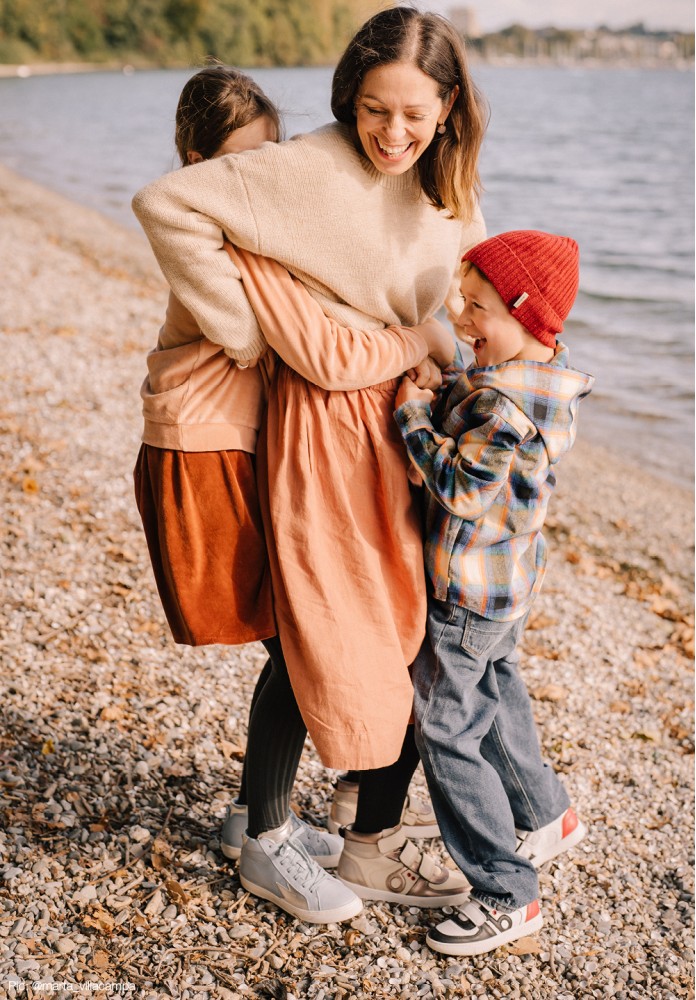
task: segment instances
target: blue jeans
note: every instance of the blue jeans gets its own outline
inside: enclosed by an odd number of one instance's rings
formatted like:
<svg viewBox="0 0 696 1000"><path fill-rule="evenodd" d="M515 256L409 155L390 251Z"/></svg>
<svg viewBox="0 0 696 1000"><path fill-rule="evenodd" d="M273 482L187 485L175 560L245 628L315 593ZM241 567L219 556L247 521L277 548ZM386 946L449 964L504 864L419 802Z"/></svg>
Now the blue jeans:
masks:
<svg viewBox="0 0 696 1000"><path fill-rule="evenodd" d="M502 910L515 910L538 898L538 878L532 863L517 855L515 828L535 830L559 817L570 804L567 794L551 767L542 760L528 693L519 673L517 648L527 616L508 623L486 619L465 608L429 599L427 635L412 670L415 693L416 738L443 839L450 854L470 882L475 896Z"/></svg>

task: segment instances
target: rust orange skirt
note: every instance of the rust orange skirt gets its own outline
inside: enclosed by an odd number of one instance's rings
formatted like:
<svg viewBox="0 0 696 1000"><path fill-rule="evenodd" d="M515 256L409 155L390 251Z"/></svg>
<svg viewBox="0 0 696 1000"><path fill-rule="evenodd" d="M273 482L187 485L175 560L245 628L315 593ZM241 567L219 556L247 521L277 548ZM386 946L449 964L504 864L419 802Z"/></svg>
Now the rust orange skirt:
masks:
<svg viewBox="0 0 696 1000"><path fill-rule="evenodd" d="M268 559L258 502L254 457L243 451L227 451L191 453L142 445L134 471L136 501L140 512L159 594L175 642L196 646L215 643L236 645L268 638L276 634Z"/></svg>

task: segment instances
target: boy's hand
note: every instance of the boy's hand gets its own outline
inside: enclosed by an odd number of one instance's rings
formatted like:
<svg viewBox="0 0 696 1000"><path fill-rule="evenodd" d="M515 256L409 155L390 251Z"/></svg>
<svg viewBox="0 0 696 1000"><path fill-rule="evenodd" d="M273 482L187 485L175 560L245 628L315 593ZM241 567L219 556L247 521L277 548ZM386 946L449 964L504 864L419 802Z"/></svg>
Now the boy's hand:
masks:
<svg viewBox="0 0 696 1000"><path fill-rule="evenodd" d="M404 376L396 396L395 407L396 409L405 403L413 400L421 402L430 403L433 398L433 392L429 389L420 389L413 380L407 376Z"/></svg>
<svg viewBox="0 0 696 1000"><path fill-rule="evenodd" d="M427 357L417 365L410 369L405 373L416 385L420 389L430 389L434 391L440 388L442 381L442 375L440 367L433 358Z"/></svg>
<svg viewBox="0 0 696 1000"><path fill-rule="evenodd" d="M411 328L424 339L428 348L428 353L441 368L447 367L453 361L455 350L454 340L449 330L434 317Z"/></svg>

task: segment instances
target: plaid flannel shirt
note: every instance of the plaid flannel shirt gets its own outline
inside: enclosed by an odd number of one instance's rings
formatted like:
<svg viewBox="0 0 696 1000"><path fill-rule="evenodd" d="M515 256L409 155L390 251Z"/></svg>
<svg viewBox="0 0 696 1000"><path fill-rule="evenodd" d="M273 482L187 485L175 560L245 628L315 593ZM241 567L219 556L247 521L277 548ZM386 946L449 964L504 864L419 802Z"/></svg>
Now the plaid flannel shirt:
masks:
<svg viewBox="0 0 696 1000"><path fill-rule="evenodd" d="M594 378L568 367L568 350L560 343L551 362L512 361L485 368L453 366L445 372L443 386L432 411L429 405L413 401L404 404L394 413L413 464L427 488L425 560L435 599L463 606L488 619L511 621L527 612L541 585L546 561L546 546L541 532L555 479L554 467L575 441L578 401L590 392Z"/></svg>

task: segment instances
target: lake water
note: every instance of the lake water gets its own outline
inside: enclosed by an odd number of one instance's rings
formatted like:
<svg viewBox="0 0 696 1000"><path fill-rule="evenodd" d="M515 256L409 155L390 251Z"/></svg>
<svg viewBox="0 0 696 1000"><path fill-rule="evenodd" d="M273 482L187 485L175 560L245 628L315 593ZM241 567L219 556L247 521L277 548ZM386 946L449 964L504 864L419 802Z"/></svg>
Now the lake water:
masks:
<svg viewBox="0 0 696 1000"><path fill-rule="evenodd" d="M536 228L575 236L581 247L581 291L565 336L575 366L596 375L596 389L583 406L581 434L642 463L665 478L691 484L693 469L693 217L693 76L692 72L514 67L476 67L475 76L493 112L480 167L485 188L483 208L490 234L513 228ZM189 71L155 70L126 75L111 72L0 80L0 160L18 172L136 228L129 206L132 193L152 178L177 166L172 137L175 105ZM331 119L329 104L331 69L270 69L251 72L284 112L287 135L308 130Z"/></svg>

